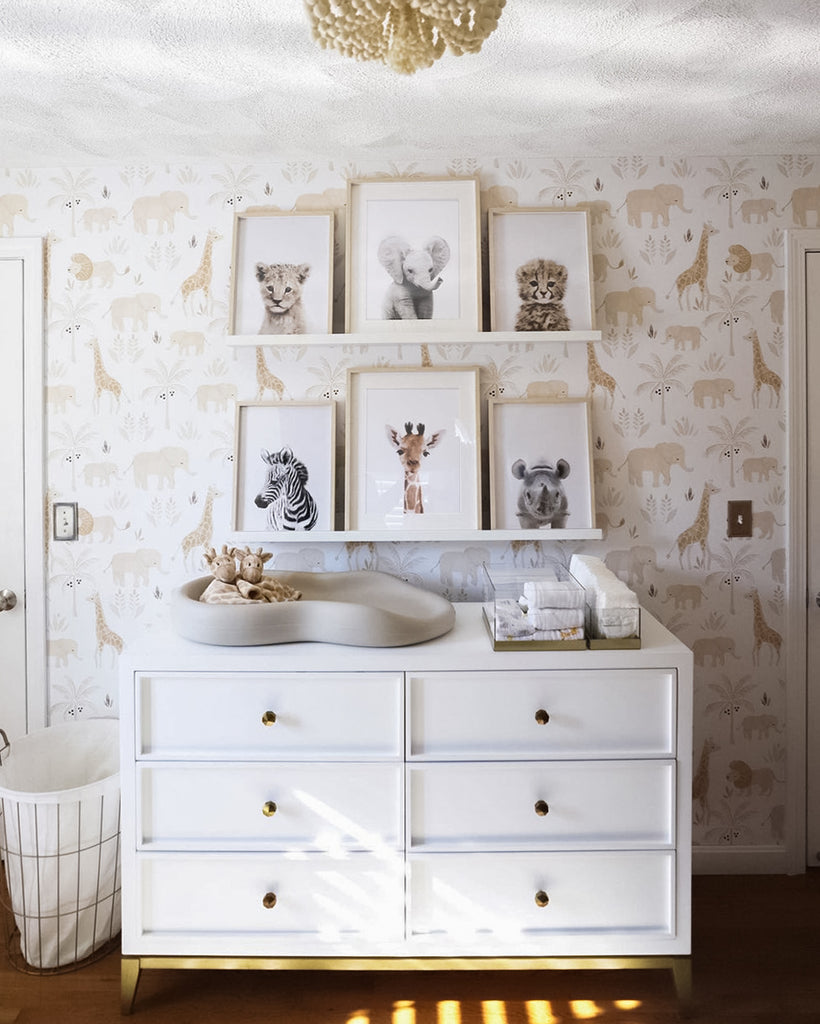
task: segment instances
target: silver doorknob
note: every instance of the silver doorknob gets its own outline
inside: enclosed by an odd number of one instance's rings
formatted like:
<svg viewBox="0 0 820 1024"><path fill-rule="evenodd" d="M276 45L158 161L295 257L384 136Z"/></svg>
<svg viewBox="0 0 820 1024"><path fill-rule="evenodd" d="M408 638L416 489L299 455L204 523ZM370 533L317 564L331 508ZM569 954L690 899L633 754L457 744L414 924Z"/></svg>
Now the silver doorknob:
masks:
<svg viewBox="0 0 820 1024"><path fill-rule="evenodd" d="M820 593L819 591L816 595L815 600L818 607L820 607Z"/></svg>
<svg viewBox="0 0 820 1024"><path fill-rule="evenodd" d="M17 603L17 599L16 595L13 591L6 589L0 590L0 612L13 609Z"/></svg>

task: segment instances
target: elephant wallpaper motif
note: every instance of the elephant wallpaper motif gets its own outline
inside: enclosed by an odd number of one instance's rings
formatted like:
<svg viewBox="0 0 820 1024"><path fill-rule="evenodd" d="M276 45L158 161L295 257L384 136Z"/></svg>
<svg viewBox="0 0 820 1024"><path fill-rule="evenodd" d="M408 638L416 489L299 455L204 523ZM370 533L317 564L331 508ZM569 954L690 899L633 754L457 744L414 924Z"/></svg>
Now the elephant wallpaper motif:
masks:
<svg viewBox="0 0 820 1024"><path fill-rule="evenodd" d="M229 540L235 402L333 398L343 404L346 370L357 365L480 364L483 417L488 396L591 395L596 517L603 541L439 543L270 543L271 567L307 570L380 569L458 600L479 599L482 561L526 567L568 562L575 549L599 555L695 654L695 842L702 847L775 847L782 845L787 786L785 771L785 525L788 519L784 301L784 229L819 224L820 162L809 156L714 157L498 158L481 162L455 158L446 166L430 161L397 168L377 161L341 168L327 160L259 166L175 165L6 170L0 184L0 235L42 235L47 255L47 501L79 501L80 539L48 548L48 640L51 719L116 713L116 673L120 655L165 629L171 588L204 571L202 548ZM590 221L599 342L476 344L454 337L368 348L358 337L340 345L231 347L226 342L234 212L254 208L335 210L334 330L344 324L344 208L346 178L373 176L438 177L479 174L482 193L486 306L486 209L509 206L587 209ZM726 537L726 501L751 499L755 515L752 539Z"/></svg>

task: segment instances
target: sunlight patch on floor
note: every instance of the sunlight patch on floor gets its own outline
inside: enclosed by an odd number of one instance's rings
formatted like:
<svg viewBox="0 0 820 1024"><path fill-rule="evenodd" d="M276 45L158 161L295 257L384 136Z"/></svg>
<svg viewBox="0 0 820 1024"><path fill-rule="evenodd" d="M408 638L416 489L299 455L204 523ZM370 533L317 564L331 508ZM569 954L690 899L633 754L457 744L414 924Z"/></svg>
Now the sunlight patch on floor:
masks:
<svg viewBox="0 0 820 1024"><path fill-rule="evenodd" d="M581 1020L591 1020L604 1014L605 1010L599 1007L595 1001L591 1000L570 1000L569 1004L574 1018Z"/></svg>
<svg viewBox="0 0 820 1024"><path fill-rule="evenodd" d="M483 1024L507 1024L506 1004L501 1000L482 1001L482 1016Z"/></svg>
<svg viewBox="0 0 820 1024"><path fill-rule="evenodd" d="M461 1007L459 1001L455 1000L439 1001L437 1007L437 1024L461 1024Z"/></svg>
<svg viewBox="0 0 820 1024"><path fill-rule="evenodd" d="M560 1019L553 1014L550 1002L545 1000L533 1000L525 1002L528 1024L560 1024Z"/></svg>

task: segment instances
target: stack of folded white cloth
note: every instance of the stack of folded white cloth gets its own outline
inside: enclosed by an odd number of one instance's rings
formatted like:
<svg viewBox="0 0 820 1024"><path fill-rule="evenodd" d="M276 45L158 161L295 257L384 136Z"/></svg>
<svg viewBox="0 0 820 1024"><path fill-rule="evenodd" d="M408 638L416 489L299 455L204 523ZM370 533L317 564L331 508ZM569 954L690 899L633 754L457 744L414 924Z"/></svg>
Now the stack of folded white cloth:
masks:
<svg viewBox="0 0 820 1024"><path fill-rule="evenodd" d="M520 603L525 610L525 617L534 629L533 639L556 640L584 639L584 590L573 580L560 581L550 580L548 581L529 581L525 582Z"/></svg>
<svg viewBox="0 0 820 1024"><path fill-rule="evenodd" d="M638 596L596 556L573 554L570 563L570 571L586 591L586 601L590 610L590 631L593 638L620 639L638 636L640 614Z"/></svg>

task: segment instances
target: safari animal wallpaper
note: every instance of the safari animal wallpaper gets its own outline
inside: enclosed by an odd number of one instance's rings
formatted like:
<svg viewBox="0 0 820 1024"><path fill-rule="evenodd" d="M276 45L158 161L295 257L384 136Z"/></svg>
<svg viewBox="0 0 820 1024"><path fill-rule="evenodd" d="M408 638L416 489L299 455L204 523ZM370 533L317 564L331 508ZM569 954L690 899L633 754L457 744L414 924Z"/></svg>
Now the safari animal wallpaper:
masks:
<svg viewBox="0 0 820 1024"><path fill-rule="evenodd" d="M784 302L784 229L817 226L820 215L820 164L817 157L630 157L585 160L538 158L340 166L328 160L257 165L106 166L7 170L0 175L0 233L44 237L47 256L47 502L77 500L81 510L79 540L48 545L48 636L50 719L117 714L116 675L119 659L167 628L169 594L180 582L206 573L202 549L231 540L235 402L337 399L340 452L346 371L355 366L481 365L482 417L489 397L552 394L591 397L596 520L602 541L441 543L297 542L265 544L271 567L310 570L379 569L459 601L479 599L481 562L530 567L567 562L575 550L597 554L637 592L645 606L695 651L695 844L704 847L775 847L782 844L786 796L784 654L785 524L788 516ZM226 343L234 214L258 207L335 211L334 324L344 323L344 209L347 178L480 177L484 267L487 262L486 209L515 206L587 209L590 218L594 300L601 342L477 344L462 336L431 337L430 344L369 347L358 339L311 348L290 337L278 345L235 347ZM726 538L726 502L735 498L753 501L753 537Z"/></svg>

